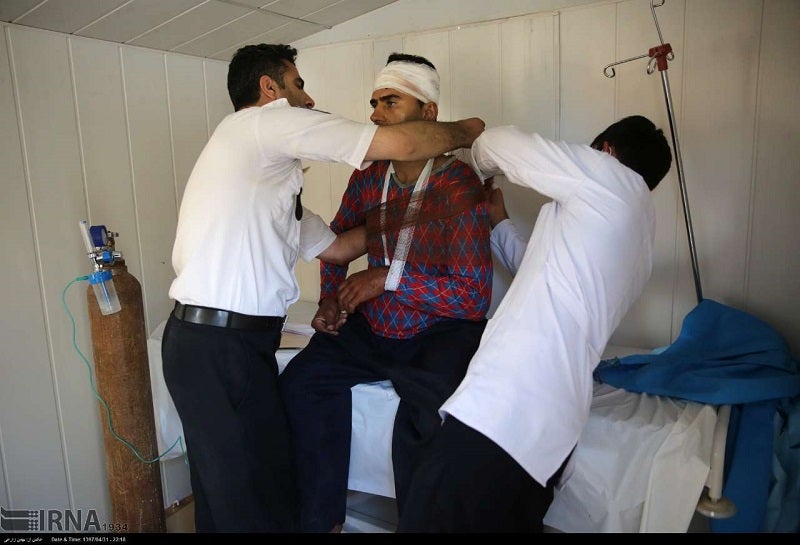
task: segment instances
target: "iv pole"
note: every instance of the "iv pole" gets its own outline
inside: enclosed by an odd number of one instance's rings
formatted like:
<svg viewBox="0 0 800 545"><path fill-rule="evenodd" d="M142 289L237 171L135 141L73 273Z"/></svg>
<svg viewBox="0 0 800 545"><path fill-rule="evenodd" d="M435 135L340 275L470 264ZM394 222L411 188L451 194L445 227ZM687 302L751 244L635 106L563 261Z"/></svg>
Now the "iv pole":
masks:
<svg viewBox="0 0 800 545"><path fill-rule="evenodd" d="M648 75L653 73L657 67L660 73L666 104L669 123L688 238L698 305L703 299L694 237L684 176L682 160L674 115L667 70L669 61L675 59L670 43L664 43L654 8L662 6L666 0L651 0L650 5L660 44L649 49L648 53L612 63L604 67L603 74L610 79L616 76L614 66L647 57L650 59L646 71ZM736 507L730 500L722 496L725 447L724 435L721 430L727 430L730 412L730 405L722 405L718 411L718 424L715 430L712 452L712 467L706 482L706 489L698 502L697 511L710 518L730 518L736 513Z"/></svg>
<svg viewBox="0 0 800 545"><path fill-rule="evenodd" d="M667 74L668 62L675 58L670 44L664 42L654 9L663 5L666 0L651 0L651 11L659 38L660 45L650 48L648 53L609 64L603 68L604 75L609 78L616 77L614 66L643 58L648 57L647 75L652 74L657 67L660 73L666 103L672 143L675 156L680 191L690 251L691 261L698 305L703 299L699 269L684 174L682 160L674 116L668 76Z"/></svg>

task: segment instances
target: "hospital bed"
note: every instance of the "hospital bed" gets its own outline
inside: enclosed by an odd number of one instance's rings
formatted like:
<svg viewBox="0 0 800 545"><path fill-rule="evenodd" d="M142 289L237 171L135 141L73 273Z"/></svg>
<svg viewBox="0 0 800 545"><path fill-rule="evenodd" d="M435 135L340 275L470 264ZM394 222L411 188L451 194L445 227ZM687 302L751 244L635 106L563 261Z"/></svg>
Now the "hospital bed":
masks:
<svg viewBox="0 0 800 545"><path fill-rule="evenodd" d="M589 419L544 521L549 530L567 532L686 532L697 525L697 511L709 516L719 516L714 506L721 505L722 470L728 419L727 407L716 407L664 397L633 393L596 383ZM390 498L394 497L391 446L392 425L399 398L388 381L354 386L353 391L352 437L349 490ZM148 345L159 452L165 452L182 433L181 425L163 381L160 353L163 322L150 337ZM313 331L309 325L317 309L316 303L298 302L290 308L281 346L277 356L281 371L306 343ZM634 348L608 347L603 359L647 351ZM175 450L164 458L181 456L182 452Z"/></svg>

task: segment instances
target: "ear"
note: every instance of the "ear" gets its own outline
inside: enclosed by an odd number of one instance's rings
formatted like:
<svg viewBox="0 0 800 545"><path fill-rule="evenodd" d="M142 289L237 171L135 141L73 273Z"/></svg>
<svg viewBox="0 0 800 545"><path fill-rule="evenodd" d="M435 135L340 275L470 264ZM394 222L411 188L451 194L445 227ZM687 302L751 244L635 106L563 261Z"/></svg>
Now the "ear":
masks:
<svg viewBox="0 0 800 545"><path fill-rule="evenodd" d="M260 93L267 101L267 102L275 100L280 97L277 90L278 88L277 84L272 80L270 76L266 75L262 75L259 80L259 85Z"/></svg>
<svg viewBox="0 0 800 545"><path fill-rule="evenodd" d="M438 105L433 102L429 102L422 106L422 116L423 120L436 121L438 117Z"/></svg>
<svg viewBox="0 0 800 545"><path fill-rule="evenodd" d="M614 157L617 157L616 152L613 146L609 145L607 141L604 141L603 144L602 151L608 153Z"/></svg>

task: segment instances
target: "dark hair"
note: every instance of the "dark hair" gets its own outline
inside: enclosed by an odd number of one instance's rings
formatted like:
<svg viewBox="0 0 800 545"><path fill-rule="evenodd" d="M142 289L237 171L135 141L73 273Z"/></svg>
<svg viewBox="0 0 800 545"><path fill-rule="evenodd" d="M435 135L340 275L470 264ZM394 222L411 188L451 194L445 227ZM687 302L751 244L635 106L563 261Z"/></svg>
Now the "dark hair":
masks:
<svg viewBox="0 0 800 545"><path fill-rule="evenodd" d="M410 62L414 63L427 65L435 70L436 68L431 61L423 57L414 55L395 52L390 54L387 60L387 64L395 61Z"/></svg>
<svg viewBox="0 0 800 545"><path fill-rule="evenodd" d="M618 160L642 176L650 190L654 189L670 169L672 158L671 150L661 129L656 128L652 121L643 116L633 115L622 119L611 125L596 137L590 146L595 149L602 150L604 141L613 147Z"/></svg>
<svg viewBox="0 0 800 545"><path fill-rule="evenodd" d="M281 89L285 89L284 78L286 67L284 60L294 64L297 53L296 49L284 44L262 44L255 45L246 45L237 50L229 65L227 83L230 98L236 111L256 103L259 98L259 79L265 74L275 81Z"/></svg>

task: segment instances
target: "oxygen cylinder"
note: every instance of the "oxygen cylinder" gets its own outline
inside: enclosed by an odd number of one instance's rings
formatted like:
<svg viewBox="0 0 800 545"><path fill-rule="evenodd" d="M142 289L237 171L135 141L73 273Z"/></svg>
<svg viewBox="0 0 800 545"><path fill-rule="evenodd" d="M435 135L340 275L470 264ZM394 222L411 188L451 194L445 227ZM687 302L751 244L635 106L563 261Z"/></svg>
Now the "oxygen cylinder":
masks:
<svg viewBox="0 0 800 545"><path fill-rule="evenodd" d="M152 533L166 531L166 523L159 461L145 463L157 459L158 453L149 370L141 286L136 278L128 272L123 260L118 260L109 266L121 308L117 313L103 315L91 285L87 287L87 294L95 368L97 390L109 407L112 425L118 436L134 447L143 461L113 435L109 428L105 408L100 407L106 457L106 467L111 499L114 531Z"/></svg>

